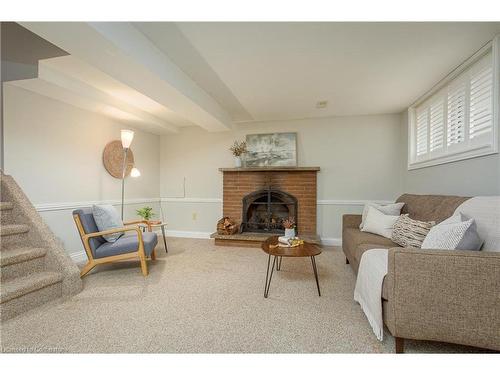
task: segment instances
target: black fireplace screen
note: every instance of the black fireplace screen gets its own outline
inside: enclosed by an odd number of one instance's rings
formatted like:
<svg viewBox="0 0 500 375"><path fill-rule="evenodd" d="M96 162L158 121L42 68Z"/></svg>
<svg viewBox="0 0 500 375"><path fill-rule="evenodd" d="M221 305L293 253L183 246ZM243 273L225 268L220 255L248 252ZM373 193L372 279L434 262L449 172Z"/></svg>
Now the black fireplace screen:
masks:
<svg viewBox="0 0 500 375"><path fill-rule="evenodd" d="M246 195L243 200L242 223L240 229L241 232L258 232L282 234L284 233L283 221L290 217L294 218L296 224L297 222L297 200L294 196L279 190L269 189L264 189Z"/></svg>

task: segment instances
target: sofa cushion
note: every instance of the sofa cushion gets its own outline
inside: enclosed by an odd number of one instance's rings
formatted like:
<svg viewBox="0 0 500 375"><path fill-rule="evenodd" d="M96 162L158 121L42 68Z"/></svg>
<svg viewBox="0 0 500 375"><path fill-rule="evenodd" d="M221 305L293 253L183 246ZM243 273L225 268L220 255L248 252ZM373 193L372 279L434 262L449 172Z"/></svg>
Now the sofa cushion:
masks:
<svg viewBox="0 0 500 375"><path fill-rule="evenodd" d="M358 246L364 243L376 245L375 247L398 247L398 245L394 243L389 239L371 233L363 232L356 228L343 228L342 247L344 252L346 256L350 261L351 265L356 273L359 265L359 260L356 256Z"/></svg>
<svg viewBox="0 0 500 375"><path fill-rule="evenodd" d="M403 194L395 201L405 203L401 211L402 214L408 213L410 218L422 221L434 221L438 223L446 219L454 214L456 208L464 202L471 198L467 197L451 196L437 195L425 195Z"/></svg>
<svg viewBox="0 0 500 375"><path fill-rule="evenodd" d="M364 252L371 249L388 249L394 247L400 247L396 244L392 244L392 245L388 244L382 245L383 244L367 243L365 243L357 245L356 249L354 252L354 256L359 263Z"/></svg>
<svg viewBox="0 0 500 375"><path fill-rule="evenodd" d="M136 233L131 235L127 235L120 238L114 242L106 242L97 248L95 252L95 258L100 258L127 253L134 252L138 250L138 237ZM143 232L143 238L144 248L146 256L150 256L158 241L157 234L152 232Z"/></svg>
<svg viewBox="0 0 500 375"><path fill-rule="evenodd" d="M383 245L391 247L400 247L389 239L378 235L366 232L363 232L358 229L352 228L347 228L344 232L344 236L343 241L347 241L351 247L356 247L360 244L370 244Z"/></svg>

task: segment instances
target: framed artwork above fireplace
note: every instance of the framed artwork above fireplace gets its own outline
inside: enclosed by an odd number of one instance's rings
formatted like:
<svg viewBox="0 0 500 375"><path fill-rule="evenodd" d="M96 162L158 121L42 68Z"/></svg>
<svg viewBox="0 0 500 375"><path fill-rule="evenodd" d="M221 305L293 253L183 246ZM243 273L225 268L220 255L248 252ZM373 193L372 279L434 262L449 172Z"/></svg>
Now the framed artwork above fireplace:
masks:
<svg viewBox="0 0 500 375"><path fill-rule="evenodd" d="M297 167L297 133L291 133L279 133L257 134L252 134L246 135L247 152L246 155L246 167Z"/></svg>

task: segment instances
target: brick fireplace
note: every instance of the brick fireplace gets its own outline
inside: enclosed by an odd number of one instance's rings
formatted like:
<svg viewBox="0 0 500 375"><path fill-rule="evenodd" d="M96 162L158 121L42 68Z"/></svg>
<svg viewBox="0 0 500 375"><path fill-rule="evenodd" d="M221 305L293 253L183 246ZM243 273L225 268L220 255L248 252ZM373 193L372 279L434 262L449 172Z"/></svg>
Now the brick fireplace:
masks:
<svg viewBox="0 0 500 375"><path fill-rule="evenodd" d="M316 225L317 205L317 172L321 169L317 167L276 168L269 167L265 168L222 168L218 169L223 173L223 216L228 216L239 224L245 221L243 217L244 200L256 193L262 192L262 196L267 191L277 192L296 199L296 211L297 231L300 236L317 237Z"/></svg>

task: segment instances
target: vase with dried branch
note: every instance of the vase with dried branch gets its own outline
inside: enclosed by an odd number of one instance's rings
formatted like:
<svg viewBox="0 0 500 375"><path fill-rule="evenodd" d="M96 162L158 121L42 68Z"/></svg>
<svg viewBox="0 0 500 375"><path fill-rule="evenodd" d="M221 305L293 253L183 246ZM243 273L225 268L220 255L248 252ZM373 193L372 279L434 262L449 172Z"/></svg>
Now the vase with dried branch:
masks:
<svg viewBox="0 0 500 375"><path fill-rule="evenodd" d="M245 141L238 141L236 140L230 148L230 150L232 153L234 157L235 163L235 167L239 168L242 167L242 157L247 151L247 146Z"/></svg>
<svg viewBox="0 0 500 375"><path fill-rule="evenodd" d="M291 238L295 237L295 229L296 225L295 221L293 217L289 217L282 222L282 224L285 229L285 237L290 238Z"/></svg>

